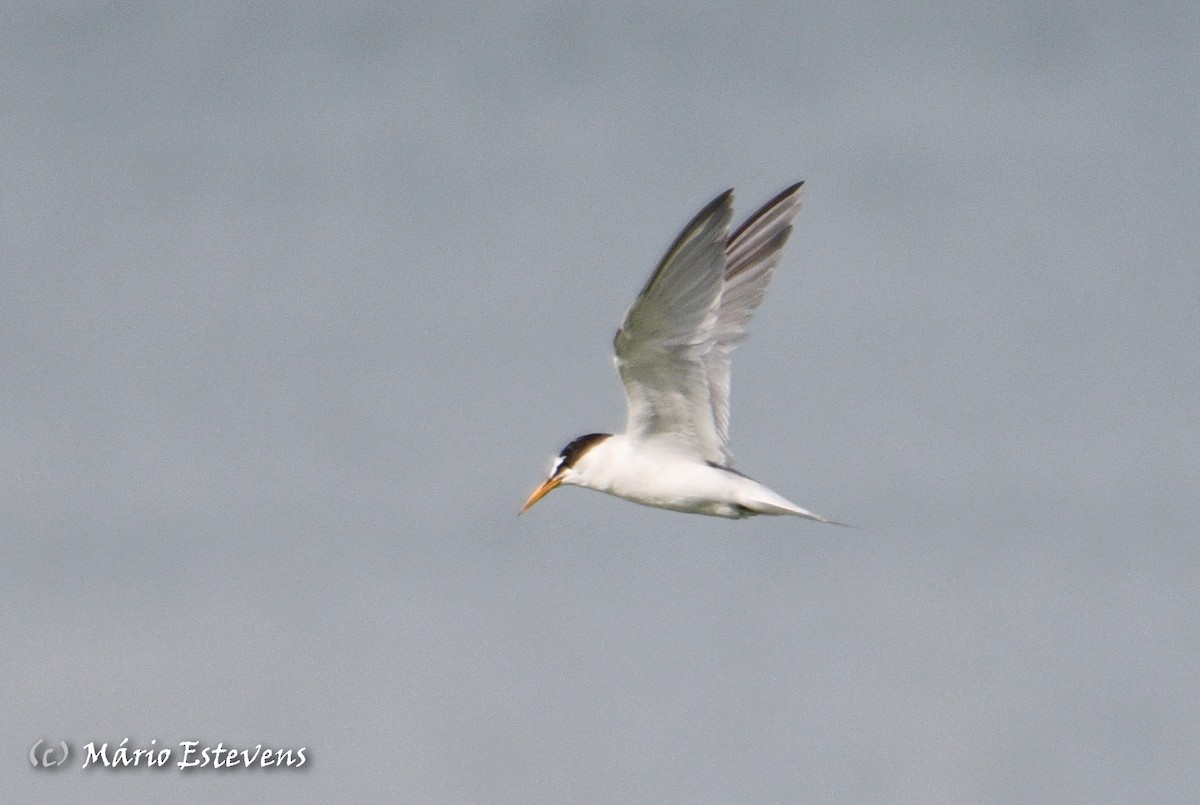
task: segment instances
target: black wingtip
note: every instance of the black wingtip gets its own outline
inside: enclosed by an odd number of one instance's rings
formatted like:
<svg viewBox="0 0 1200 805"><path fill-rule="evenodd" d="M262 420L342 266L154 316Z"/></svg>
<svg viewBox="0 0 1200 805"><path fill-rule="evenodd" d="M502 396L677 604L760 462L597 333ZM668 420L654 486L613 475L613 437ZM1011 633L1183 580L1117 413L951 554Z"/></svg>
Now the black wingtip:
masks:
<svg viewBox="0 0 1200 805"><path fill-rule="evenodd" d="M734 193L734 188L731 187L718 195L697 214L692 220L695 221L705 217L721 207L730 203Z"/></svg>
<svg viewBox="0 0 1200 805"><path fill-rule="evenodd" d="M733 188L730 188L716 197L697 213L679 233L640 292L639 297L645 294L655 282L661 272L686 241L705 222L710 218L720 215L732 216L732 204Z"/></svg>
<svg viewBox="0 0 1200 805"><path fill-rule="evenodd" d="M780 202L786 198L799 192L805 184L804 180L800 180L780 192L764 205L763 208L769 208Z"/></svg>
<svg viewBox="0 0 1200 805"><path fill-rule="evenodd" d="M760 207L757 211L746 219L728 238L728 242L732 243L750 227L784 200L800 192L804 184L803 179L786 188Z"/></svg>
<svg viewBox="0 0 1200 805"><path fill-rule="evenodd" d="M734 188L729 188L716 196L698 212L684 229L684 234L694 227L699 221L716 214L720 210L727 207L732 208L732 201L734 193Z"/></svg>

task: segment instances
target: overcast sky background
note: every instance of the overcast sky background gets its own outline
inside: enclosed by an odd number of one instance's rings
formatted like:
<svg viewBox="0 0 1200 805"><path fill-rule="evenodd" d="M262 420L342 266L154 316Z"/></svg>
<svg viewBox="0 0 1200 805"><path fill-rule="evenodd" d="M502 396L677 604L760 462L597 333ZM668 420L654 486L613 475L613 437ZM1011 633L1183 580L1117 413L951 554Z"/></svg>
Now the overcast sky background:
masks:
<svg viewBox="0 0 1200 805"><path fill-rule="evenodd" d="M0 554L4 795L20 802L395 801L1192 802L1200 800L1200 17L1195 3L835 4L693 2L655 5L507 3L173 4L22 2L0 11L2 293L0 297ZM581 432L622 429L625 408L608 349L620 317L679 228L716 193L735 185L740 217L798 178L807 181L805 204L772 289L734 363L733 446L739 467L803 506L861 527L852 531L791 519L721 520L652 510L582 490L558 490L520 519L514 515L562 445ZM79 770L84 743L307 746L303 771ZM32 770L26 755L36 739L72 741L76 755L56 774Z"/></svg>

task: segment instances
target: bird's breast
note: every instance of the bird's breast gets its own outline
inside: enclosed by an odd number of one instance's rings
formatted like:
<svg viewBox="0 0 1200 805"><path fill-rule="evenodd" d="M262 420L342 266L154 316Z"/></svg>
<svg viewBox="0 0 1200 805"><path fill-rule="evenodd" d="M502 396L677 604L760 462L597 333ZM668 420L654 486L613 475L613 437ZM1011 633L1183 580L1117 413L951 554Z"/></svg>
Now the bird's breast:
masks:
<svg viewBox="0 0 1200 805"><path fill-rule="evenodd" d="M613 462L607 474L604 491L635 502L667 509L732 517L742 516L737 503L748 480L738 474L714 467L697 458L677 455L667 451L630 451L621 462Z"/></svg>

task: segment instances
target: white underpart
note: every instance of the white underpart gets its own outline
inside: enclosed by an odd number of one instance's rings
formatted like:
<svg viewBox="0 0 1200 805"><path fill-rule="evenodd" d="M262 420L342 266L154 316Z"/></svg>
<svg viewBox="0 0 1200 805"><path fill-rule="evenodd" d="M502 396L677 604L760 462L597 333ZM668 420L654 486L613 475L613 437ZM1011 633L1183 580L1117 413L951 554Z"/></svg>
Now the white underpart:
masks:
<svg viewBox="0 0 1200 805"><path fill-rule="evenodd" d="M625 435L615 435L589 449L563 476L563 483L601 491L645 505L685 512L737 518L759 515L795 515L823 522L829 521L787 500L757 481L726 469L718 468L697 460L692 453L681 449L671 440L640 441Z"/></svg>

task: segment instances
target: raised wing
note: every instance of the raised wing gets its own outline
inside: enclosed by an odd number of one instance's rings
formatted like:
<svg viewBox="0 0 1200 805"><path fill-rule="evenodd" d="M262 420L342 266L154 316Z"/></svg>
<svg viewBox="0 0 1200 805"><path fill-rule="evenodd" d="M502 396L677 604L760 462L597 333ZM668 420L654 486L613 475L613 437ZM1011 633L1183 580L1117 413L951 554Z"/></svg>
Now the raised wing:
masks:
<svg viewBox="0 0 1200 805"><path fill-rule="evenodd" d="M704 460L721 462L723 455L711 411L710 395L703 357L711 349L726 265L724 249L732 213L732 190L715 198L681 232L630 309L614 340L615 361L626 391L628 407L627 434L638 438L659 437L677 441L679 447L699 454Z"/></svg>
<svg viewBox="0 0 1200 805"><path fill-rule="evenodd" d="M732 215L732 191L727 191L708 204L682 231L626 315L614 341L616 364L626 390L628 410L627 434L639 438L669 439L711 463L727 467L732 460L728 449L729 393L729 354L745 334L745 327L762 298L790 229L790 222L798 207L799 183L780 194L744 223L731 238L726 235Z"/></svg>
<svg viewBox="0 0 1200 805"><path fill-rule="evenodd" d="M746 327L763 299L790 233L792 220L799 209L803 182L799 182L780 193L744 222L730 238L725 249L726 268L723 288L713 335L713 346L703 357L710 394L710 404L716 432L724 453L723 467L732 464L732 455L728 447L729 439L730 353L746 336Z"/></svg>

